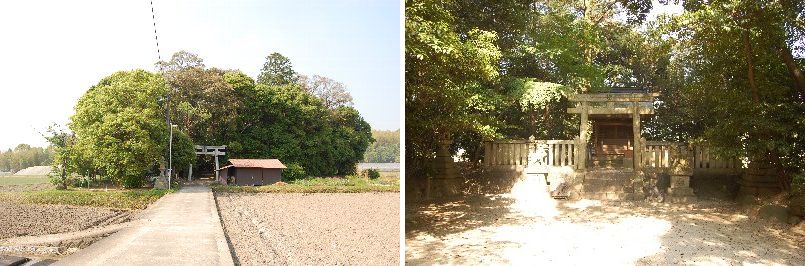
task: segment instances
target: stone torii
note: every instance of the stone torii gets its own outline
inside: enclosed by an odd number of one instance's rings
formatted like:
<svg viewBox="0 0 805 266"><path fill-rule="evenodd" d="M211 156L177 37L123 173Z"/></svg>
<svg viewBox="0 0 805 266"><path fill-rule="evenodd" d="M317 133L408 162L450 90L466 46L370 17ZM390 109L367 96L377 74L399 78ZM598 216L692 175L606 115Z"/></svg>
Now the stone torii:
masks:
<svg viewBox="0 0 805 266"><path fill-rule="evenodd" d="M218 156L226 155L225 151L227 146L226 145L220 146L211 146L195 145L195 155L210 155L214 156L215 160L215 178L218 178L219 161ZM190 181L192 174L192 163L190 168L191 168L188 178Z"/></svg>

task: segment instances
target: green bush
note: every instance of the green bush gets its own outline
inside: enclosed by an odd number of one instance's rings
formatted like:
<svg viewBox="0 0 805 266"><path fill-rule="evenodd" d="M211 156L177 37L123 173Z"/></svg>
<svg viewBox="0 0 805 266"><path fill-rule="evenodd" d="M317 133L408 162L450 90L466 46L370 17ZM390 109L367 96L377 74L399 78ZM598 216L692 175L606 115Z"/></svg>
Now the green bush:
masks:
<svg viewBox="0 0 805 266"><path fill-rule="evenodd" d="M89 182L88 179L84 178L75 178L71 180L71 186L76 187L87 187L89 186Z"/></svg>
<svg viewBox="0 0 805 266"><path fill-rule="evenodd" d="M143 186L145 181L143 177L125 177L122 184L124 188L139 188Z"/></svg>
<svg viewBox="0 0 805 266"><path fill-rule="evenodd" d="M378 179L380 176L380 174L378 170L374 169L367 169L366 171L369 179Z"/></svg>
<svg viewBox="0 0 805 266"><path fill-rule="evenodd" d="M286 169L283 170L282 176L282 180L285 181L292 181L306 178L307 174L302 166L299 165L294 163L289 163L291 164L288 164Z"/></svg>
<svg viewBox="0 0 805 266"><path fill-rule="evenodd" d="M798 174L794 175L791 188L792 188L792 194L805 194L805 172L803 172Z"/></svg>

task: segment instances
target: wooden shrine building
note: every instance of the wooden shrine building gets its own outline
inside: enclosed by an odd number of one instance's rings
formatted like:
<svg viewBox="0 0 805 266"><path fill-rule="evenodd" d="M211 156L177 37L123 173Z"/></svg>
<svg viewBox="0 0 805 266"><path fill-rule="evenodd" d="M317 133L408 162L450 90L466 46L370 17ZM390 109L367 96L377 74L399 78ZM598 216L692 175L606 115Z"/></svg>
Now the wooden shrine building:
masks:
<svg viewBox="0 0 805 266"><path fill-rule="evenodd" d="M570 96L569 100L575 103L575 107L569 108L567 113L574 113L580 115L578 155L577 159L582 163L577 164L577 169L598 168L630 168L639 169L643 150L636 147L641 147L641 118L654 114L653 101L660 94L654 93L598 93L596 94L578 94Z"/></svg>

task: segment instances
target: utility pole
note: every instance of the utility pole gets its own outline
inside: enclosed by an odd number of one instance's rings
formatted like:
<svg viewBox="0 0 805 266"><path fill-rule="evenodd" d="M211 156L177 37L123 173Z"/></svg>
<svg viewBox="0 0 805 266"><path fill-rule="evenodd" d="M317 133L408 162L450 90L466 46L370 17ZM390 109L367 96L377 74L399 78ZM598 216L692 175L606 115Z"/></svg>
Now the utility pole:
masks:
<svg viewBox="0 0 805 266"><path fill-rule="evenodd" d="M172 144L173 132L173 128L178 126L174 124L170 124L170 128L169 147L169 160L168 179L168 183L169 189L171 188L171 184L172 170L173 170L172 165Z"/></svg>

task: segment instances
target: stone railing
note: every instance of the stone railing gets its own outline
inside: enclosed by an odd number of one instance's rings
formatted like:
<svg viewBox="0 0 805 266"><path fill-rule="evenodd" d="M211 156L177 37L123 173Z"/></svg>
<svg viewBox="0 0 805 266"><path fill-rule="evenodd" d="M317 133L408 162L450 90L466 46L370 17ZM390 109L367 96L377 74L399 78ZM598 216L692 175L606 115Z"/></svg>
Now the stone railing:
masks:
<svg viewBox="0 0 805 266"><path fill-rule="evenodd" d="M694 146L693 157L693 172L720 174L736 174L744 168L743 162L737 158L729 158L731 159L720 158L711 153L710 149L706 146L702 145Z"/></svg>
<svg viewBox="0 0 805 266"><path fill-rule="evenodd" d="M744 168L744 164L740 159L734 158L721 158L712 153L710 148L704 145L695 145L691 147L684 143L676 142L647 141L643 138L642 166L646 168L668 168L673 166L674 160L682 154L689 157L689 166L694 173L719 174L735 174L740 172Z"/></svg>
<svg viewBox="0 0 805 266"><path fill-rule="evenodd" d="M529 153L540 154L539 158L530 158L533 163L552 167L575 166L578 161L578 155L575 150L578 139L572 140L512 140L488 141L484 143L485 154L484 161L484 165L489 166L525 166L529 165Z"/></svg>
<svg viewBox="0 0 805 266"><path fill-rule="evenodd" d="M676 155L680 153L682 149L687 149L687 145L683 143L677 142L645 141L647 140L643 139L641 141L643 148L641 157L642 166L646 168L669 168L672 164L672 154Z"/></svg>

